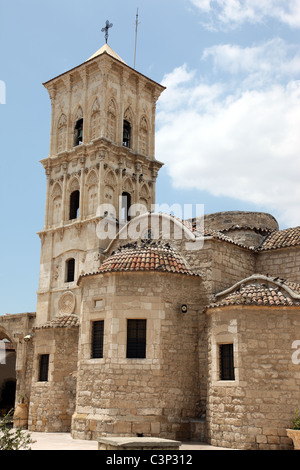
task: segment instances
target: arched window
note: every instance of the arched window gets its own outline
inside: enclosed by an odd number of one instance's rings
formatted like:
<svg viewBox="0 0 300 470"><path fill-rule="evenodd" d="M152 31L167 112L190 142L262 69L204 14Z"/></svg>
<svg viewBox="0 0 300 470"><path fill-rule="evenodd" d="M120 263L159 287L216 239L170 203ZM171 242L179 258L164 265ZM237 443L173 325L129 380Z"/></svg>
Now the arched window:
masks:
<svg viewBox="0 0 300 470"><path fill-rule="evenodd" d="M74 190L70 195L70 203L69 220L72 220L78 218L79 214L79 209L80 195L80 191L78 190Z"/></svg>
<svg viewBox="0 0 300 470"><path fill-rule="evenodd" d="M83 142L83 118L81 118L76 121L76 122L74 130L74 146L77 146L82 144Z"/></svg>
<svg viewBox="0 0 300 470"><path fill-rule="evenodd" d="M127 192L123 192L122 195L122 211L121 213L122 217L122 221L128 222L130 220L129 211L131 204L131 195Z"/></svg>
<svg viewBox="0 0 300 470"><path fill-rule="evenodd" d="M129 121L125 120L123 122L123 146L126 147L130 148L131 144L131 125Z"/></svg>
<svg viewBox="0 0 300 470"><path fill-rule="evenodd" d="M70 258L70 259L66 261L66 269L65 282L73 282L75 278L75 260L74 258Z"/></svg>

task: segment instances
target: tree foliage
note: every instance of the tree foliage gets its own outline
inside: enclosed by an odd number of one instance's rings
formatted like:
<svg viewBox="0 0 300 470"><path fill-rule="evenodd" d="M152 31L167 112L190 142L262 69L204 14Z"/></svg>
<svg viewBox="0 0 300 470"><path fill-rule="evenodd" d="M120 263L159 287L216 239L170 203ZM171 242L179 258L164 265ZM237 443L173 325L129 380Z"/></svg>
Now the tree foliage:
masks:
<svg viewBox="0 0 300 470"><path fill-rule="evenodd" d="M32 441L30 433L20 428L13 428L13 410L11 410L2 418L0 418L0 450L31 450L30 445L34 443L33 439Z"/></svg>

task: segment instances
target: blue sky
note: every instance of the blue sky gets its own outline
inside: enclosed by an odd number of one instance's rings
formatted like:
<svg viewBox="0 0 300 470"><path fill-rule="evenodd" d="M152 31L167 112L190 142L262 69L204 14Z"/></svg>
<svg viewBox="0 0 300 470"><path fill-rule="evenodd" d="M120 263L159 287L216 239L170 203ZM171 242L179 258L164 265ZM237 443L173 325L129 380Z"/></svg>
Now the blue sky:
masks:
<svg viewBox="0 0 300 470"><path fill-rule="evenodd" d="M94 0L14 0L8 1L0 0L0 83L6 87L5 105L0 91L1 153L1 178L0 195L2 220L1 233L0 314L35 311L39 271L40 241L36 233L43 228L46 180L40 160L49 154L50 102L42 83L82 63L105 43L101 30L108 18L113 24L109 37L109 45L132 67L134 62L135 16L138 7L139 17L136 70L167 86L157 105L156 159L166 163L159 175L157 186L157 204L203 204L206 213L228 210L255 210L273 213L282 228L300 225L299 203L300 197L299 133L300 113L300 0L112 0L108 1Z"/></svg>

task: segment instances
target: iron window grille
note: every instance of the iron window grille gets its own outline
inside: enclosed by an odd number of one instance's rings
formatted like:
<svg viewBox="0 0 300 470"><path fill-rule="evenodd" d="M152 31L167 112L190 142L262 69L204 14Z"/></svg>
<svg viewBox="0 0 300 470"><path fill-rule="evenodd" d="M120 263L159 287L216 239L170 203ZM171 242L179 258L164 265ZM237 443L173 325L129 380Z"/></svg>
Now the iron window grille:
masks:
<svg viewBox="0 0 300 470"><path fill-rule="evenodd" d="M235 380L234 365L234 357L233 344L222 344L219 346L220 366L220 380Z"/></svg>
<svg viewBox="0 0 300 470"><path fill-rule="evenodd" d="M42 381L47 382L48 380L49 360L49 354L42 354L41 356L40 354L39 369L39 381Z"/></svg>
<svg viewBox="0 0 300 470"><path fill-rule="evenodd" d="M126 358L146 358L146 320L134 320L130 319L132 320L127 320L127 353Z"/></svg>
<svg viewBox="0 0 300 470"><path fill-rule="evenodd" d="M92 325L92 346L91 357L94 358L103 358L103 351L104 329L104 320L99 320L101 321L94 321Z"/></svg>

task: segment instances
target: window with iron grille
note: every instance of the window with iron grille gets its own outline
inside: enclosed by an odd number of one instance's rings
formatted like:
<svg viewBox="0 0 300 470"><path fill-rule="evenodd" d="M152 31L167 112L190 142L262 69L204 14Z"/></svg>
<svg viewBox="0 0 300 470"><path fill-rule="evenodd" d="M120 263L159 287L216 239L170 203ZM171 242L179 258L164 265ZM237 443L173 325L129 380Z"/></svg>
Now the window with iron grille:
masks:
<svg viewBox="0 0 300 470"><path fill-rule="evenodd" d="M104 329L104 320L99 320L101 321L94 321L92 324L92 340L91 347L92 345L91 357L94 358L103 358L103 351Z"/></svg>
<svg viewBox="0 0 300 470"><path fill-rule="evenodd" d="M39 381L48 381L49 360L49 354L41 354L39 360Z"/></svg>
<svg viewBox="0 0 300 470"><path fill-rule="evenodd" d="M234 361L233 344L222 344L219 346L220 368L220 380L235 380L234 367Z"/></svg>
<svg viewBox="0 0 300 470"><path fill-rule="evenodd" d="M146 320L135 320L131 319L127 321L127 358L146 358Z"/></svg>

